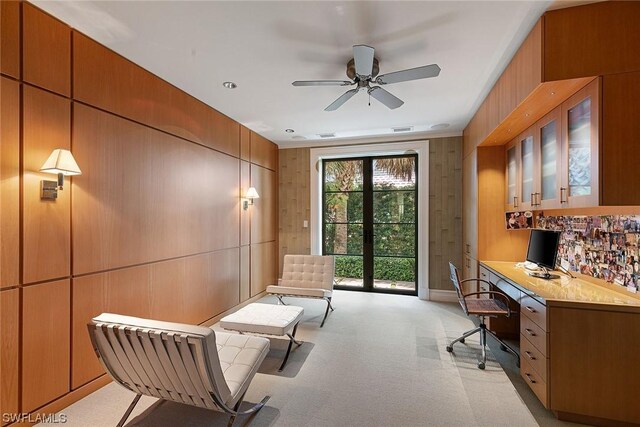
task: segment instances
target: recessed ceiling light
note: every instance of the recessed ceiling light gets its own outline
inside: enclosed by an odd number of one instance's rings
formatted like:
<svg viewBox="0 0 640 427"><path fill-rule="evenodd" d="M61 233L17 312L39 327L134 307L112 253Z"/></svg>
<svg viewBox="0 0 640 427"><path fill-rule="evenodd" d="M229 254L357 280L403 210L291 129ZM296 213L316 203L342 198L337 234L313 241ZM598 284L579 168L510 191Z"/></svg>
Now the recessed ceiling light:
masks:
<svg viewBox="0 0 640 427"><path fill-rule="evenodd" d="M229 81L227 81L223 83L223 86L228 89L233 89L237 88L237 84L233 82Z"/></svg>
<svg viewBox="0 0 640 427"><path fill-rule="evenodd" d="M285 132L290 133L294 133L294 130L289 128L285 130Z"/></svg>
<svg viewBox="0 0 640 427"><path fill-rule="evenodd" d="M433 130L439 130L444 129L450 126L450 124L448 123L439 123L441 124L432 125L431 128Z"/></svg>

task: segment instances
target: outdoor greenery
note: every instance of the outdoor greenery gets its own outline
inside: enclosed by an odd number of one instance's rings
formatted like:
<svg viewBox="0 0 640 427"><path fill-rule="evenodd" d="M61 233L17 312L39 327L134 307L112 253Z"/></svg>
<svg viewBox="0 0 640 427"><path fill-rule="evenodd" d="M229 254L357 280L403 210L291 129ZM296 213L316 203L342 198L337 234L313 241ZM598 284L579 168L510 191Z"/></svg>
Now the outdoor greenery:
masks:
<svg viewBox="0 0 640 427"><path fill-rule="evenodd" d="M406 281L411 282L415 280L415 262L414 258L394 258L374 257L374 279L396 281ZM363 262L361 257L347 256L336 256L335 261L336 277L347 277L356 278L363 277Z"/></svg>
<svg viewBox="0 0 640 427"><path fill-rule="evenodd" d="M414 174L415 165L413 159L407 158L375 159L374 168L381 179L374 181L373 206L374 224L374 278L380 280L403 281L415 281L415 231L416 209ZM363 248L363 160L342 160L326 162L324 183L325 195L325 208L324 252L328 254L361 255ZM359 278L363 277L362 258L357 256L336 256L336 276Z"/></svg>

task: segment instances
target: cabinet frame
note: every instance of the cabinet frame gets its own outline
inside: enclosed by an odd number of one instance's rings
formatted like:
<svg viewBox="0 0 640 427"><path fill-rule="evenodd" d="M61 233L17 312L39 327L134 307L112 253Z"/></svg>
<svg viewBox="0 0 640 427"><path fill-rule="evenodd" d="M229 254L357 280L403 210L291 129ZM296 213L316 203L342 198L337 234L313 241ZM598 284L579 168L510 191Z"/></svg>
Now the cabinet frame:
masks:
<svg viewBox="0 0 640 427"><path fill-rule="evenodd" d="M521 209L521 200L519 190L521 188L520 179L520 168L521 170L520 162L521 154L519 140L520 142L520 135L506 145L505 150L505 195L508 196L509 190L509 152L511 149L515 149L516 166L515 181L515 193L514 197L510 199L505 196L505 211L516 211Z"/></svg>

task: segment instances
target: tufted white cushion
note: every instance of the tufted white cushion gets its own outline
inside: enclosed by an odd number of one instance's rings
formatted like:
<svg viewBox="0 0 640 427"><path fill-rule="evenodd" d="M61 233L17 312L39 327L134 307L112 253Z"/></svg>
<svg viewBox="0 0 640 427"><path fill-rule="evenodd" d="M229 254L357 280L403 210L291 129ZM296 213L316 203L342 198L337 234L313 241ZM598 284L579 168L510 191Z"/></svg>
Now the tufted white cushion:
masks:
<svg viewBox="0 0 640 427"><path fill-rule="evenodd" d="M303 307L252 303L229 315L220 320L220 326L226 329L244 332L281 336L291 331L294 326L300 321L304 312Z"/></svg>
<svg viewBox="0 0 640 427"><path fill-rule="evenodd" d="M279 285L290 288L301 288L324 289L328 291L332 291L334 278L334 256L305 255L285 255L284 260L282 279Z"/></svg>
<svg viewBox="0 0 640 427"><path fill-rule="evenodd" d="M215 334L219 361L226 382L231 394L231 398L226 403L229 405L234 405L247 389L251 380L269 351L270 343L268 339L253 336L228 333L216 331Z"/></svg>

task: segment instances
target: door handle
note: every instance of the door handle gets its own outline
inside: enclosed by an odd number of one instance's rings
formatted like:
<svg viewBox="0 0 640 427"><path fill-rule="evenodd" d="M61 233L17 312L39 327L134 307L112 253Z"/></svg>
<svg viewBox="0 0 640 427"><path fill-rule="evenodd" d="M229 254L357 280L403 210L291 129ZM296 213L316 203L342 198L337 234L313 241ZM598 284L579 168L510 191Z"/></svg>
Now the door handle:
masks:
<svg viewBox="0 0 640 427"><path fill-rule="evenodd" d="M525 331L531 336L536 336L535 332L530 329L526 328L525 327Z"/></svg>
<svg viewBox="0 0 640 427"><path fill-rule="evenodd" d="M525 306L525 309L530 312L532 313L536 313L537 311L531 307L527 306Z"/></svg>
<svg viewBox="0 0 640 427"><path fill-rule="evenodd" d="M518 207L517 198L518 200L517 196L514 196L513 199L513 204L514 208Z"/></svg>
<svg viewBox="0 0 640 427"><path fill-rule="evenodd" d="M566 187L561 187L560 190L560 203L567 203L568 201L566 197L566 193L567 189ZM564 201L563 198L563 192L565 195Z"/></svg>
<svg viewBox="0 0 640 427"><path fill-rule="evenodd" d="M467 243L466 246L466 251L468 255L470 252L470 244Z"/></svg>
<svg viewBox="0 0 640 427"><path fill-rule="evenodd" d="M525 351L525 353L530 360L536 360L536 359L532 354L531 352L527 351Z"/></svg>

